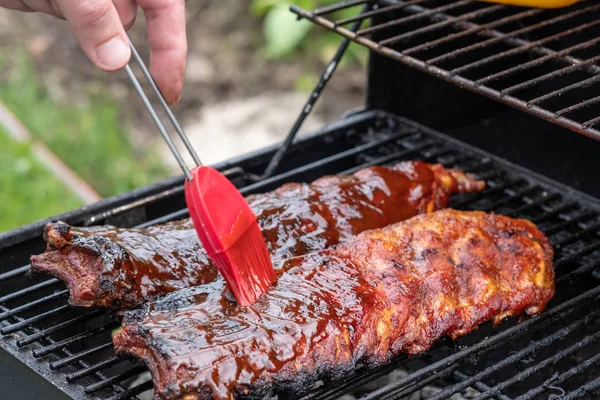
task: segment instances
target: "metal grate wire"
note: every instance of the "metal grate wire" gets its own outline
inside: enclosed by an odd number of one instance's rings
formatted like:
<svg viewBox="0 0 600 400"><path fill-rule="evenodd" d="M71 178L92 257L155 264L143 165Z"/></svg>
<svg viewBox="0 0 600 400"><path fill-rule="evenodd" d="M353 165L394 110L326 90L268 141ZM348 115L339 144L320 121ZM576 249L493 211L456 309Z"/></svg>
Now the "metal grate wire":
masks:
<svg viewBox="0 0 600 400"><path fill-rule="evenodd" d="M600 27L600 3L591 0L581 1L573 7L556 10L529 9L468 0L453 1L449 0L371 0L372 11L362 13L356 2L342 2L310 12L292 5L294 13L372 50L410 66L600 141L600 113L597 106L600 101ZM369 26L355 32L348 29L348 24L360 21ZM336 19L339 11L356 10L356 16Z"/></svg>
<svg viewBox="0 0 600 400"><path fill-rule="evenodd" d="M373 371L364 367L342 380L328 382L304 395L303 399L335 399L350 392L362 400L407 398L427 387L434 386L440 390L429 397L436 400L449 398L470 388L479 399L522 399L545 398L562 392L566 398L583 398L600 388L600 325L597 318L600 313L600 244L600 203L596 201L410 122L381 113L372 116L368 127L360 129L349 123L346 127L348 140L357 142L352 149L310 162L262 182L249 185L241 190L245 193L268 190L290 180L312 180L326 173L350 173L366 166L415 159L460 168L486 178L489 186L483 193L460 196L451 205L455 208L491 211L534 221L550 238L556 251L557 294L542 316L518 323L511 319L496 327L486 324L478 331L453 343L441 341L428 352L414 358L399 356L389 364ZM152 391L152 384L143 364L116 356L111 343L111 332L118 327L118 322L104 310L89 310L70 307L64 294L64 285L46 277L33 280L24 276L27 268L15 265L14 272L0 275L0 288L13 287L0 291L0 329L2 340L9 341L35 361L46 365L56 378L78 393L78 398L129 399ZM407 371L401 378L386 382L374 390L365 386L397 369ZM143 224L148 225L186 216L183 210ZM24 282L25 287L18 287L17 282Z"/></svg>

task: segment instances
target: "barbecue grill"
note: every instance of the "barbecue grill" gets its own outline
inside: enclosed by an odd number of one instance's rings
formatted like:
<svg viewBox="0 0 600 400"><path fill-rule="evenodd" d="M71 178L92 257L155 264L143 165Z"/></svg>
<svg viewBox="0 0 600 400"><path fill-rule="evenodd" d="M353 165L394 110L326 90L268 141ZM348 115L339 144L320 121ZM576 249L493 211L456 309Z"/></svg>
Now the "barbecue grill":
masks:
<svg viewBox="0 0 600 400"><path fill-rule="evenodd" d="M306 388L305 393L281 393L279 398L336 399L346 395L367 399L567 399L599 398L600 390L600 238L600 189L597 184L600 145L594 139L600 139L600 89L600 4L589 0L564 10L532 10L461 0L348 1L317 10L292 9L295 13L345 37L332 66L351 41L371 48L365 108L348 112L338 122L290 144L309 107L305 108L284 146L276 146L217 165L246 194L271 190L288 181L310 181L327 174L349 173L371 165L418 159L475 173L489 184L484 192L454 197L451 208L491 211L533 221L549 237L555 249L556 294L544 313L520 323L512 318L495 327L490 323L458 341L441 341L425 354L409 358L402 356L375 370L360 367L354 374ZM61 282L47 276L28 276L28 257L45 251L41 234L44 221L0 235L0 369L2 398L85 399L128 399L150 394L153 386L143 363L115 356L110 336L120 321L106 311L69 307L67 290ZM148 226L187 216L181 176L56 217L73 225ZM335 20L337 10L356 9L355 17ZM308 104L312 104L331 75L329 68Z"/></svg>

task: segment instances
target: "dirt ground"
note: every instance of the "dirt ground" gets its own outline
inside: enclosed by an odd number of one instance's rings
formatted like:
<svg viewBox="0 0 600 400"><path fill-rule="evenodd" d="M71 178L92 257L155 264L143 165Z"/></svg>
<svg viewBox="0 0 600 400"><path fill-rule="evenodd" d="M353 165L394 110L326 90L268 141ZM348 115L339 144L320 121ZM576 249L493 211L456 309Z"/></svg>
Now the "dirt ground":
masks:
<svg viewBox="0 0 600 400"><path fill-rule="evenodd" d="M253 143L253 148L268 144L283 137L302 107L308 94L294 92L294 84L297 78L307 71L318 74L324 65L319 61L300 58L286 61L265 61L259 52L263 38L259 19L249 14L249 1L229 0L199 0L187 2L189 52L185 86L181 102L173 109L193 138L203 134L205 139L200 138L192 141L198 146L206 146L208 137L206 132L196 134L196 130L211 128L210 136L225 136L223 142L211 143L213 147L227 147L234 143ZM0 47L9 50L17 46L26 46L34 58L39 76L55 97L85 101L88 93L108 90L122 105L123 116L136 144L142 146L155 141L157 133L123 72L109 74L96 70L79 49L66 24L41 14L21 14L0 9ZM363 104L364 70L357 66L337 71L316 109L310 128L335 120L345 111ZM145 27L141 15L130 34L144 57L148 56L145 44ZM240 150L226 148L216 157L207 156L211 162L240 153ZM235 137L248 123L256 139ZM221 133L215 131L233 117L238 119ZM263 125L268 132L266 140L257 134ZM214 117L210 107L216 107L219 117Z"/></svg>

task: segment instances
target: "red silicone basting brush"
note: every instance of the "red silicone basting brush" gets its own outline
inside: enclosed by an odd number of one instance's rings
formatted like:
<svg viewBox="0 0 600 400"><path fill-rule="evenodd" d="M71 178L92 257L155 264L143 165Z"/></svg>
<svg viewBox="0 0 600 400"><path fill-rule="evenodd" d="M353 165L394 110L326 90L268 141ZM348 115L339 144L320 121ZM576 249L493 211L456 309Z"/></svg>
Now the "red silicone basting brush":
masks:
<svg viewBox="0 0 600 400"><path fill-rule="evenodd" d="M210 257L226 280L239 305L245 306L253 304L271 285L275 281L276 277L257 219L243 197L231 182L217 170L209 167L198 167L192 170L193 179L185 182L186 202L197 232Z"/></svg>
<svg viewBox="0 0 600 400"><path fill-rule="evenodd" d="M263 236L258 225L256 217L239 191L225 176L215 169L203 166L183 130L168 106L135 47L131 43L132 55L156 94L173 125L197 166L189 170L128 64L125 69L133 84L170 149L174 155L186 176L185 187L185 196L190 215L198 235L208 254L222 274L240 306L252 305L275 281L276 277Z"/></svg>

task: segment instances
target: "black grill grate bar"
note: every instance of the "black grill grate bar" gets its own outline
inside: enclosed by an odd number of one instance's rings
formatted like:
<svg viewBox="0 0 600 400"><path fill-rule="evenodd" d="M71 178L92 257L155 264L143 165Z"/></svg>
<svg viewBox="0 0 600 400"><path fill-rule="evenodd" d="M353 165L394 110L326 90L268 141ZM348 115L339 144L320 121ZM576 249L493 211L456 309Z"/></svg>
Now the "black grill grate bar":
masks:
<svg viewBox="0 0 600 400"><path fill-rule="evenodd" d="M575 330L593 320L599 313L595 312L581 319L574 322L550 335L549 335L538 341L531 342L530 344L517 352L507 357L490 367L454 385L448 387L432 396L427 400L440 400L449 397L458 392L487 377L492 374L518 362L540 350L549 346L558 340L563 338ZM600 337L600 331L577 343L578 347L573 350L573 352L599 339ZM559 358L564 358L564 354Z"/></svg>
<svg viewBox="0 0 600 400"><path fill-rule="evenodd" d="M30 326L35 323L58 314L64 311L69 309L70 305L63 305L56 308L39 314L27 319L21 321L12 325L0 329L0 333L3 335L11 334Z"/></svg>
<svg viewBox="0 0 600 400"><path fill-rule="evenodd" d="M50 345L37 349L33 350L33 355L37 358L41 357L79 342L83 340L94 336L104 332L110 328L116 325L114 322L110 322L95 328L91 329Z"/></svg>
<svg viewBox="0 0 600 400"><path fill-rule="evenodd" d="M73 355L54 362L50 363L50 367L52 370L56 370L65 366L73 363L80 360L85 357L89 355L103 350L112 349L114 345L111 341L97 346L92 347L83 351Z"/></svg>
<svg viewBox="0 0 600 400"><path fill-rule="evenodd" d="M463 168L467 172L475 173L475 171L481 180L484 175L489 178L486 180L491 180L490 176L498 177L503 174L503 172L493 168L490 168L490 159L472 159L456 158L456 161L452 161L453 166L456 167Z"/></svg>
<svg viewBox="0 0 600 400"><path fill-rule="evenodd" d="M585 384L575 391L567 395L559 398L562 400L568 400L580 398L586 394L590 394L597 390L600 386L600 378L596 378L596 379L592 381Z"/></svg>
<svg viewBox="0 0 600 400"><path fill-rule="evenodd" d="M490 181L500 176L500 173L497 171L486 170L484 166L488 162L485 160L477 160L457 158L453 158L447 162L449 168L457 168L462 170L467 173L473 174L477 179L482 180L486 182ZM441 163L446 163L446 158L445 157L435 160Z"/></svg>
<svg viewBox="0 0 600 400"><path fill-rule="evenodd" d="M509 328L485 340L457 352L445 358L435 362L389 385L374 391L363 397L359 400L375 400L395 389L411 383L437 371L447 366L486 350L489 350L499 346L526 331L531 332L539 330L560 319L568 315L570 311L580 306L584 303L592 299L596 299L600 294L600 286L586 292L548 310L537 319L531 319Z"/></svg>
<svg viewBox="0 0 600 400"><path fill-rule="evenodd" d="M115 395L106 400L128 400L135 396L136 396L144 392L153 388L153 384L151 380L143 383L135 387L122 392Z"/></svg>
<svg viewBox="0 0 600 400"><path fill-rule="evenodd" d="M122 373L100 381L90 385L84 387L84 391L86 394L90 394L107 387L111 385L132 377L142 372L146 369L145 365L138 365Z"/></svg>
<svg viewBox="0 0 600 400"><path fill-rule="evenodd" d="M445 369L438 372L434 375L418 381L411 385L407 387L389 394L388 396L383 397L383 399L394 398L394 399L403 398L431 384L437 380L445 378L455 372L458 367L458 364L453 364Z"/></svg>
<svg viewBox="0 0 600 400"><path fill-rule="evenodd" d="M549 54L530 61L488 76L480 79L476 81L476 84L485 84L499 79L508 77L517 73L540 65L548 61L564 60L562 57L576 51L582 50L593 46L600 43L600 37L598 37L572 46L556 52L555 54Z"/></svg>
<svg viewBox="0 0 600 400"><path fill-rule="evenodd" d="M421 160L426 162L431 163L435 162L439 157L442 157L449 152L448 151L447 149L439 148L433 148L435 149L422 151L422 155Z"/></svg>
<svg viewBox="0 0 600 400"><path fill-rule="evenodd" d="M537 217L533 217L529 220L535 223L539 223L548 219L553 218L561 214L577 208L577 204L573 202L568 202L555 207L550 210L545 210L546 212L544 214ZM568 220L562 223L558 223L547 228L543 231L552 233L556 231L558 226L567 226L573 222L579 221L579 219L573 217ZM596 213L590 212L579 215L583 218L592 218Z"/></svg>
<svg viewBox="0 0 600 400"><path fill-rule="evenodd" d="M560 284L564 282L570 281L574 278L581 275L581 274L586 273L594 269L600 265L600 259L592 262L583 265L583 266L579 267L565 275L562 276L555 280L555 284Z"/></svg>
<svg viewBox="0 0 600 400"><path fill-rule="evenodd" d="M560 360L573 354L592 343L596 342L600 337L600 333L589 335L565 349L558 352L554 355L545 359L530 367L520 372L516 375L505 381L493 387L488 391L477 396L474 400L485 400L516 383L528 378L542 369L555 363ZM598 359L593 361L595 363L600 362L600 355L593 357Z"/></svg>
<svg viewBox="0 0 600 400"><path fill-rule="evenodd" d="M600 55L583 61L543 75L538 77L509 87L502 90L502 94L506 95L538 85L540 83L548 81L556 77L580 70L581 68L590 66L600 60Z"/></svg>
<svg viewBox="0 0 600 400"><path fill-rule="evenodd" d="M60 283L61 282L57 279L54 278L28 287L21 290L16 291L4 296L0 297L0 303L4 303L21 297L30 294L34 292Z"/></svg>
<svg viewBox="0 0 600 400"><path fill-rule="evenodd" d="M482 159L470 157L466 155L462 154L457 154L448 148L448 154L439 159L438 162L442 163L448 167L456 167L459 165L464 166L464 168L470 171L476 168L484 169L482 164L486 164L489 163L489 159Z"/></svg>
<svg viewBox="0 0 600 400"><path fill-rule="evenodd" d="M408 148L400 151L396 153L385 156L379 157L359 166L351 168L340 173L343 175L347 175L352 174L366 167L390 163L412 154L419 152L427 148L435 145L435 143L431 141L425 141L419 145L412 148Z"/></svg>
<svg viewBox="0 0 600 400"><path fill-rule="evenodd" d="M551 235L565 229L567 227L576 223L579 223L583 221L592 219L598 216L596 212L584 210L576 215L566 218L563 222L559 222L545 228L544 232ZM545 215L542 215L531 222L537 223L544 219ZM561 210L555 213L552 217L562 213L566 210ZM574 203L573 208L577 207Z"/></svg>
<svg viewBox="0 0 600 400"><path fill-rule="evenodd" d="M67 297L69 293L67 289L60 291L33 301L9 310L11 311L4 312L0 314L0 321L15 315L19 313L30 309L39 305Z"/></svg>
<svg viewBox="0 0 600 400"><path fill-rule="evenodd" d="M17 346L22 347L28 345L34 342L47 337L52 334L69 327L79 323L86 322L102 314L102 310L95 310L93 312L70 319L47 328L39 331L22 339L17 342Z"/></svg>
<svg viewBox="0 0 600 400"><path fill-rule="evenodd" d="M0 281L6 280L14 277L22 275L27 272L29 271L31 265L29 264L27 265L13 269L10 271L0 274Z"/></svg>
<svg viewBox="0 0 600 400"><path fill-rule="evenodd" d="M486 182L493 181L493 180L498 178L499 176L498 172L496 171L485 171L487 172L483 172L477 173L477 178Z"/></svg>
<svg viewBox="0 0 600 400"><path fill-rule="evenodd" d="M547 390L552 385L559 385L563 382L583 372L589 368L599 363L600 363L600 354L597 354L576 366L571 368L560 375L558 374L547 380L543 385L530 390L516 399L514 400L528 400L536 397L540 394Z"/></svg>
<svg viewBox="0 0 600 400"><path fill-rule="evenodd" d="M570 262L572 262L596 250L600 249L600 241L596 242L583 248L575 252L563 256L559 259L554 262L555 270Z"/></svg>
<svg viewBox="0 0 600 400"><path fill-rule="evenodd" d="M473 386L478 390L481 392L484 392L490 390L489 386L482 382L475 382ZM468 379L468 375L466 375L458 370L454 372L454 375L460 380ZM503 394L499 394L493 397L502 400L513 400L507 396Z"/></svg>
<svg viewBox="0 0 600 400"><path fill-rule="evenodd" d="M539 186L529 186L515 192L511 195L506 196L493 202L485 204L485 208L488 210L492 210L496 208L507 204L513 202L522 200L524 195L525 196L541 189Z"/></svg>
<svg viewBox="0 0 600 400"><path fill-rule="evenodd" d="M406 355L402 355L392 360L389 364L378 369L366 373L365 368L363 367L356 370L354 375L348 379L344 379L340 384L336 382L336 386L332 389L324 387L321 389L314 390L310 393L302 398L301 400L318 400L338 398L354 388L358 387L371 381L379 378L391 372L396 368L398 364L404 361L408 358Z"/></svg>
<svg viewBox="0 0 600 400"><path fill-rule="evenodd" d="M544 205L559 199L561 195L555 194L550 195L550 196L533 199L531 202L520 207L514 208L504 213L505 216L511 217L524 214L524 213L529 211L538 207L544 210L544 208L548 207Z"/></svg>
<svg viewBox="0 0 600 400"><path fill-rule="evenodd" d="M495 5L464 14L458 17L451 18L420 28L380 41L380 44L386 46L396 43L405 39L412 38L419 35L437 30L438 29L454 24L458 22L472 19L484 16L503 9L505 7L501 5Z"/></svg>
<svg viewBox="0 0 600 400"><path fill-rule="evenodd" d="M491 62L505 59L510 56L526 52L532 49L540 46L566 37L585 30L600 24L599 19L561 32L523 45L510 50L504 51L451 70L451 74L459 74L490 63ZM565 54L558 54L561 52L553 52L546 56L546 60L551 57L556 60L560 60Z"/></svg>
<svg viewBox="0 0 600 400"><path fill-rule="evenodd" d="M101 361L93 365L84 368L73 373L66 375L66 380L70 383L77 380L101 370L115 365L122 361L118 356L114 356L107 359Z"/></svg>
<svg viewBox="0 0 600 400"><path fill-rule="evenodd" d="M475 26L459 32L447 35L435 40L422 43L416 46L408 48L402 51L405 54L412 54L424 50L429 50L442 44L480 32L493 28L534 16L542 12L542 9L532 9L513 15L508 16L485 24Z"/></svg>
<svg viewBox="0 0 600 400"><path fill-rule="evenodd" d="M427 60L427 64L435 64L478 49L484 48L497 43L506 42L515 46L521 46L530 43L516 37L518 36L565 21L583 14L587 12L593 11L599 6L592 6L581 10L577 10L546 20L534 25L529 26L506 33L498 32L500 31L490 30L490 38L481 42L476 43L472 45L463 47L448 53ZM477 25L472 26L476 27Z"/></svg>
<svg viewBox="0 0 600 400"><path fill-rule="evenodd" d="M536 105L540 103L550 99L564 94L570 91L590 86L596 83L600 80L600 75L596 75L591 77L551 92L533 99L527 102L528 105Z"/></svg>
<svg viewBox="0 0 600 400"><path fill-rule="evenodd" d="M556 269L567 262L571 259L572 259L572 254L568 254L564 255L559 256L561 257L556 258L554 262L553 263L555 269ZM578 251L577 253L580 253L579 256L581 258L579 261L585 260L582 256L589 252L593 251L593 249L589 250L591 246L583 248L580 252Z"/></svg>
<svg viewBox="0 0 600 400"><path fill-rule="evenodd" d="M336 21L336 24L341 25L346 25L346 24L369 18L393 11L397 11L405 8L411 5L422 3L429 0L411 0L401 3L395 4L391 6L387 7L364 12L356 16L346 18Z"/></svg>
<svg viewBox="0 0 600 400"><path fill-rule="evenodd" d="M391 27L396 27L405 23L420 19L454 9L468 5L473 2L470 0L461 0L456 2L442 6L432 9L428 9L421 13L415 14L391 21L360 30L355 35L362 36L368 35Z"/></svg>
<svg viewBox="0 0 600 400"><path fill-rule="evenodd" d="M600 95L582 102L560 110L555 113L555 115L559 116L578 110L600 102ZM583 123L586 124L588 123Z"/></svg>
<svg viewBox="0 0 600 400"><path fill-rule="evenodd" d="M600 117L595 117L597 118L594 118L584 122L583 125L583 126L588 127L598 124L600 121Z"/></svg>
<svg viewBox="0 0 600 400"><path fill-rule="evenodd" d="M559 240L552 242L553 246L557 249L561 247L574 242L581 238L581 237L590 235L597 234L600 229L600 222L591 225L579 231L574 234Z"/></svg>
<svg viewBox="0 0 600 400"><path fill-rule="evenodd" d="M315 10L314 13L317 15L324 15L332 13L343 9L360 5L368 3L374 0L348 0L328 6L323 7Z"/></svg>
<svg viewBox="0 0 600 400"><path fill-rule="evenodd" d="M146 222L142 224L138 225L138 228L146 228L153 225L162 224L167 222L189 217L189 213L188 209L184 209L177 211L155 219Z"/></svg>
<svg viewBox="0 0 600 400"><path fill-rule="evenodd" d="M514 181L510 180L499 184L501 185L493 186L489 185L489 189L487 188L483 190L486 196L493 195L499 193L504 193L508 188L517 186L524 183L523 181ZM478 199L464 199L466 200L459 201L455 203L455 207L464 207Z"/></svg>

